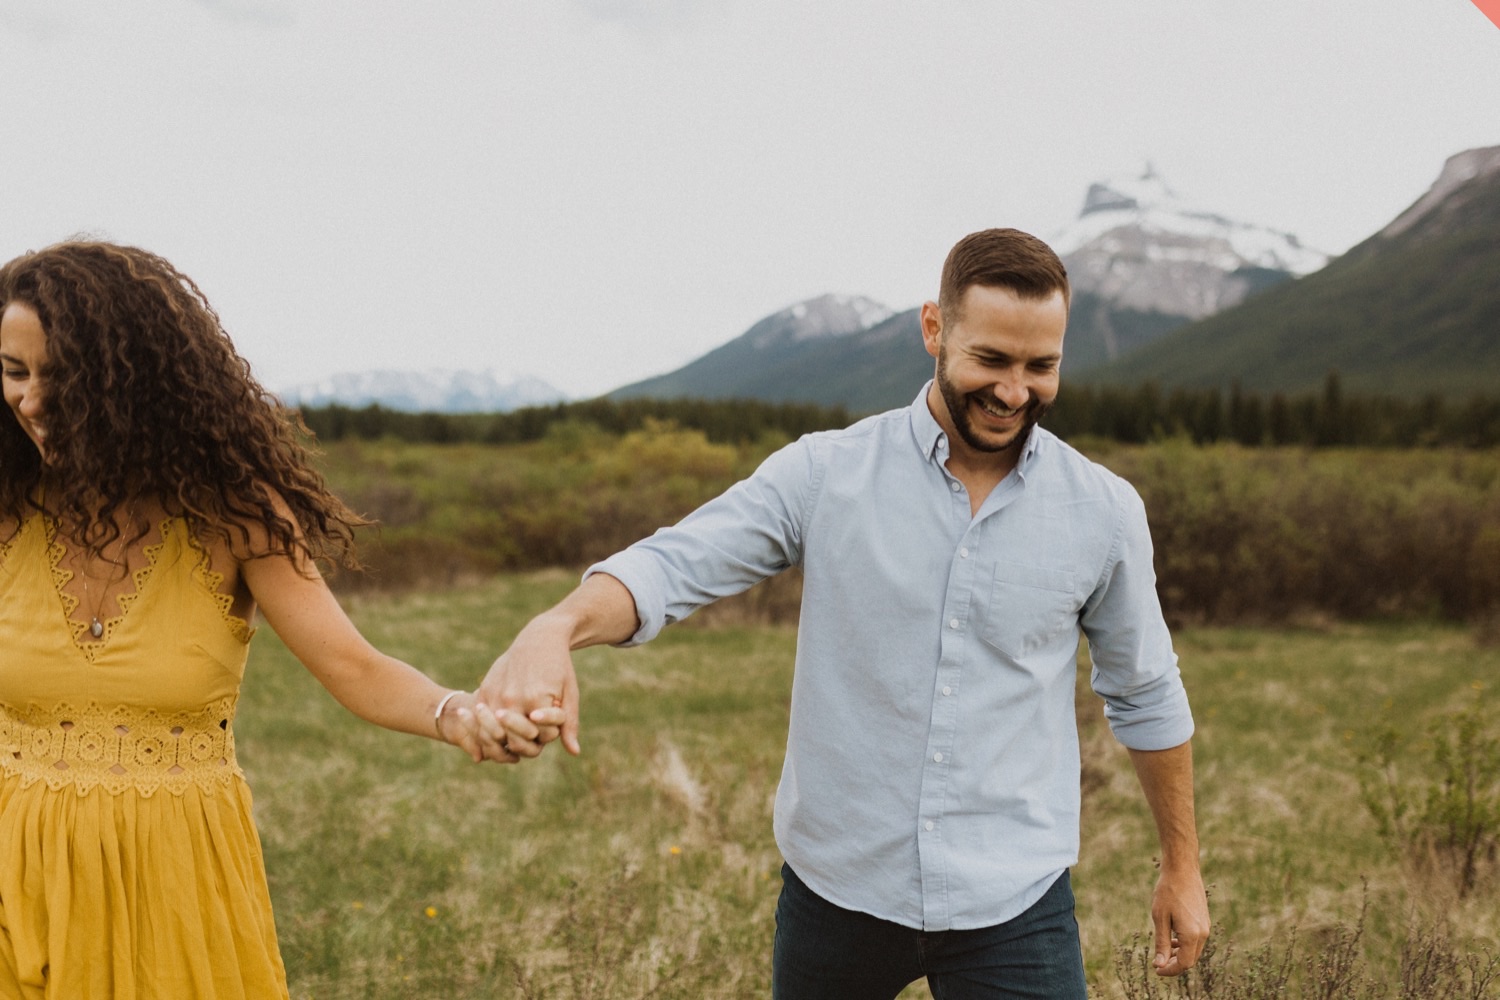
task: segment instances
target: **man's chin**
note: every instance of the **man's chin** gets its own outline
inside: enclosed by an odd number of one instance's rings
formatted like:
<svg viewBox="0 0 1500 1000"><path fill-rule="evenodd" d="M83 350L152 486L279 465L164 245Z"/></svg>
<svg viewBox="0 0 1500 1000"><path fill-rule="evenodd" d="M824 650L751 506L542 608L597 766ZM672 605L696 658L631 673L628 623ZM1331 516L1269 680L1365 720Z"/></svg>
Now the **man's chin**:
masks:
<svg viewBox="0 0 1500 1000"><path fill-rule="evenodd" d="M1002 454L1015 448L1017 444L1024 436L1025 428L1020 430L1004 434L997 432L978 433L971 425L960 435L968 446L975 451L987 454Z"/></svg>
<svg viewBox="0 0 1500 1000"><path fill-rule="evenodd" d="M1028 418L1019 427L1009 431L980 431L971 423L961 435L970 448L983 453L996 454L1019 451L1029 437L1031 431L1037 425L1037 420Z"/></svg>

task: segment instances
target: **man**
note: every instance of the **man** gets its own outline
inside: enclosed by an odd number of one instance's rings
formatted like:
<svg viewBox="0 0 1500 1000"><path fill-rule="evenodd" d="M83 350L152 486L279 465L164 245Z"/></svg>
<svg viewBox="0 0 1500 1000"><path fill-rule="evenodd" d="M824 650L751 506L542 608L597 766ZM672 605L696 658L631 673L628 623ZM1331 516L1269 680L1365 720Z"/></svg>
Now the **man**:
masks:
<svg viewBox="0 0 1500 1000"><path fill-rule="evenodd" d="M1079 630L1090 639L1095 687L1116 737L1128 748L1160 834L1160 878L1152 901L1157 972L1175 976L1196 963L1210 928L1194 823L1189 709L1157 598L1145 511L1133 488L1036 425L1057 395L1070 293L1063 264L1043 242L1016 230L987 230L960 240L944 264L939 298L920 310L924 346L936 360L935 376L910 407L871 417L841 431L808 435L773 455L752 476L682 520L591 568L577 591L527 625L491 670L479 693L492 706L529 711L558 702L565 710L564 745L578 753L578 693L569 650L600 643L639 644L696 608L796 564L805 574L787 753L775 807L775 836L785 861L773 961L773 995L781 1000L890 998L923 975L942 997L1086 998L1086 988L1068 873L1078 851L1079 755L1072 701Z"/></svg>

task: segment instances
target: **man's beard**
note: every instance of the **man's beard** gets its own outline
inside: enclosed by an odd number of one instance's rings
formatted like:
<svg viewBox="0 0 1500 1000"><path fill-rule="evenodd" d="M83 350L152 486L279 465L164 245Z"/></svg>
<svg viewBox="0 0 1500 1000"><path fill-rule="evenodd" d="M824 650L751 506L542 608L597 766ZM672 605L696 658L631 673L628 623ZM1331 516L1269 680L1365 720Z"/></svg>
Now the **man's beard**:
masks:
<svg viewBox="0 0 1500 1000"><path fill-rule="evenodd" d="M1050 409L1052 404L1041 400L1033 393L1028 393L1028 401L1023 410L1023 420L1014 437L1003 444L985 440L974 430L967 411L967 395L961 393L948 377L946 345L942 344L939 351L937 371L937 383L955 429L964 442L975 451L990 453L1019 452L1028 438L1032 429Z"/></svg>

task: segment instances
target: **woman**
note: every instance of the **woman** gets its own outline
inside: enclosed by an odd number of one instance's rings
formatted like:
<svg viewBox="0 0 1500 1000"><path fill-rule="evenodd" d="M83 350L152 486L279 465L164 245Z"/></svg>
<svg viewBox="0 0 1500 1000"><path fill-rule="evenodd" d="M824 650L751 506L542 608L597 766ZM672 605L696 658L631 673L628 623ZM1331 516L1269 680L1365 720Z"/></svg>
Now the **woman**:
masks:
<svg viewBox="0 0 1500 1000"><path fill-rule="evenodd" d="M333 696L357 715L379 725L460 745L475 759L533 757L562 721L557 709L498 718L466 692L451 692L370 646L345 616L316 569L316 561L335 557L352 566L351 529L367 523L329 492L285 413L258 386L198 288L167 261L142 250L99 242L70 242L19 257L0 269L0 362L8 414L0 414L0 995L30 998L235 998L287 996L249 792L235 760L232 722L256 609Z"/></svg>

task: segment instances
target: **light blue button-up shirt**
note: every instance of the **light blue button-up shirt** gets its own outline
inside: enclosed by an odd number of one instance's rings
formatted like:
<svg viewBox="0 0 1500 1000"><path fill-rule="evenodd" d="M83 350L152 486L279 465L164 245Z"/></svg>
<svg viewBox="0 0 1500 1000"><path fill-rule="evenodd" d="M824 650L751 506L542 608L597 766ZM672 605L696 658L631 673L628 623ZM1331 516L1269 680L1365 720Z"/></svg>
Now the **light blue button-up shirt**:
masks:
<svg viewBox="0 0 1500 1000"><path fill-rule="evenodd" d="M925 388L910 407L871 417L843 430L808 435L770 456L754 474L682 520L589 569L619 578L633 595L642 627L626 644L645 642L695 609L796 564L805 572L786 758L775 804L775 835L782 855L808 886L830 902L915 928L937 931L991 926L1023 913L1077 857L1080 759L1073 706L1079 630L1088 636L1094 666L1091 681L1116 737L1129 748L1153 750L1178 746L1192 735L1191 715L1155 590L1151 544L1143 504L1131 486L1040 428L1033 430L1017 467L971 516L968 492L946 469L947 437L927 408Z"/></svg>

